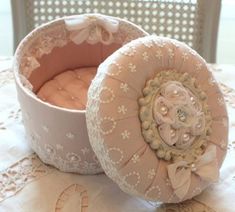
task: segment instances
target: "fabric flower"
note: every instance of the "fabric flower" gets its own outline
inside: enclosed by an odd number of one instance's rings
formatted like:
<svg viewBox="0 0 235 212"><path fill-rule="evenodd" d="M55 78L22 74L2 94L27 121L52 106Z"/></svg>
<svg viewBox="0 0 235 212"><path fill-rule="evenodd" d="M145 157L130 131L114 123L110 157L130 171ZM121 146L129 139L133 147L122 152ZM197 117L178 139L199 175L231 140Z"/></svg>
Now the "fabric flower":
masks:
<svg viewBox="0 0 235 212"><path fill-rule="evenodd" d="M178 130L178 139L175 145L177 147L175 148L182 149L187 149L190 145L191 147L191 145L195 139L195 136L192 135L189 128L182 128Z"/></svg>
<svg viewBox="0 0 235 212"><path fill-rule="evenodd" d="M205 122L205 116L202 112L201 114L197 116L197 118L193 124L192 125L191 129L191 133L196 136L197 135L198 135L202 134L205 128L206 123Z"/></svg>
<svg viewBox="0 0 235 212"><path fill-rule="evenodd" d="M202 107L199 100L196 97L191 91L183 86L180 82L174 81L168 81L161 86L159 94L155 99L153 104L153 108L154 118L157 124L158 131L160 136L165 143L170 146L174 146L179 149L185 149L189 147L194 142L195 138L204 132L205 124L205 114L201 111Z"/></svg>
<svg viewBox="0 0 235 212"><path fill-rule="evenodd" d="M161 97L156 98L154 104L154 117L157 123L159 124L164 123L173 124L175 121L175 117L172 115L170 115L170 111L173 106L169 101L164 98L165 97L159 96Z"/></svg>
<svg viewBox="0 0 235 212"><path fill-rule="evenodd" d="M176 128L184 127L188 127L192 126L192 124L196 121L197 117L197 111L189 105L176 105L173 110L174 110L175 119L175 123L174 121L173 126Z"/></svg>
<svg viewBox="0 0 235 212"><path fill-rule="evenodd" d="M158 127L158 130L161 137L166 144L170 146L172 146L177 143L178 140L180 135L179 136L179 131L174 129L168 124L164 124L166 123L162 124Z"/></svg>
<svg viewBox="0 0 235 212"><path fill-rule="evenodd" d="M174 81L169 81L163 84L160 92L163 97L164 97L173 104L186 104L188 95L188 93L187 91L180 82Z"/></svg>

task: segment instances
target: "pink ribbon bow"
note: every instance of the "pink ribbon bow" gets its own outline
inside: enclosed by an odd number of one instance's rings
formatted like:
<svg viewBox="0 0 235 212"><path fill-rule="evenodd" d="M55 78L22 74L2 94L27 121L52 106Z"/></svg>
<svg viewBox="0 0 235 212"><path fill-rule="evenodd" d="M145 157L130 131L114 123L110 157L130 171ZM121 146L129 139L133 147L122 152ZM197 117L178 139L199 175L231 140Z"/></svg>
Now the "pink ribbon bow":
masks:
<svg viewBox="0 0 235 212"><path fill-rule="evenodd" d="M168 171L168 176L175 193L180 199L183 199L187 193L189 189L191 182L191 176L192 172L197 175L203 180L210 182L214 182L218 179L219 175L219 171L217 163L216 154L216 147L214 146L209 146L204 154L198 158L196 162L190 166L186 161L180 161L170 165L167 167Z"/></svg>
<svg viewBox="0 0 235 212"><path fill-rule="evenodd" d="M79 16L65 20L66 29L71 32L70 33L70 38L73 42L77 44L81 44L82 42L86 41L91 44L95 44L96 43L101 42L105 44L109 44L113 42L113 33L117 32L119 27L119 24L118 20L117 20L97 14L91 14L89 15Z"/></svg>

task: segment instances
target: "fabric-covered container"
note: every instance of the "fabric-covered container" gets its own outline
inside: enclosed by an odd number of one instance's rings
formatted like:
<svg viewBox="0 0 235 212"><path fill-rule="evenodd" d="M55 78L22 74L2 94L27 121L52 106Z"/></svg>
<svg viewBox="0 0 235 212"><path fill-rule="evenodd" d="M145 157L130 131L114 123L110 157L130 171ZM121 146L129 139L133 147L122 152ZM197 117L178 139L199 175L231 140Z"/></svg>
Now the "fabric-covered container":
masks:
<svg viewBox="0 0 235 212"><path fill-rule="evenodd" d="M138 196L147 200L171 203L180 202L191 198L200 193L209 185L219 179L219 170L226 155L228 135L228 118L223 96L217 84L204 59L199 56L196 52L183 43L172 39L153 36L147 36L130 42L118 50L109 57L99 66L97 74L88 91L88 101L86 114L89 138L92 146L106 174L124 191L130 194Z"/></svg>
<svg viewBox="0 0 235 212"><path fill-rule="evenodd" d="M148 34L137 26L127 21L117 18L96 14L85 14L81 15L68 17L56 20L37 28L24 38L18 47L15 54L14 71L18 96L22 111L23 120L29 141L32 148L39 156L43 162L54 166L63 171L70 172L75 172L85 174L92 174L102 172L102 169L95 155L90 146L87 132L85 115L86 113L86 93L100 63L123 45L134 39Z"/></svg>

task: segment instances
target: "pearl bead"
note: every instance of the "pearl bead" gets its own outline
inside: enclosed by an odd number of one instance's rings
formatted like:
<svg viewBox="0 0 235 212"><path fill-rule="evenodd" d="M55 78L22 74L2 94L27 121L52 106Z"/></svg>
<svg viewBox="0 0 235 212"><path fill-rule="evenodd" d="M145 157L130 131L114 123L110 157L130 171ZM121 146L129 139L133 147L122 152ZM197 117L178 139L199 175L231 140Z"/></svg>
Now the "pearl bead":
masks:
<svg viewBox="0 0 235 212"><path fill-rule="evenodd" d="M171 137L175 137L176 134L174 129L171 129L170 132L171 133Z"/></svg>
<svg viewBox="0 0 235 212"><path fill-rule="evenodd" d="M167 114L168 110L166 106L162 106L160 109L162 114L165 115Z"/></svg>
<svg viewBox="0 0 235 212"><path fill-rule="evenodd" d="M72 96L71 99L74 100L76 98Z"/></svg>
<svg viewBox="0 0 235 212"><path fill-rule="evenodd" d="M176 90L174 90L173 93L174 95L178 95L178 91Z"/></svg>
<svg viewBox="0 0 235 212"><path fill-rule="evenodd" d="M191 165L191 169L192 171L196 171L196 167L194 163L192 164Z"/></svg>
<svg viewBox="0 0 235 212"><path fill-rule="evenodd" d="M72 161L76 161L77 159L77 157L73 155L73 156L70 157L71 162Z"/></svg>
<svg viewBox="0 0 235 212"><path fill-rule="evenodd" d="M183 136L183 140L185 141L188 141L190 138L189 134L185 133Z"/></svg>
<svg viewBox="0 0 235 212"><path fill-rule="evenodd" d="M182 115L179 117L180 121L185 121L186 120L186 116L184 115Z"/></svg>
<svg viewBox="0 0 235 212"><path fill-rule="evenodd" d="M196 103L194 97L190 97L190 99L193 105L194 104Z"/></svg>

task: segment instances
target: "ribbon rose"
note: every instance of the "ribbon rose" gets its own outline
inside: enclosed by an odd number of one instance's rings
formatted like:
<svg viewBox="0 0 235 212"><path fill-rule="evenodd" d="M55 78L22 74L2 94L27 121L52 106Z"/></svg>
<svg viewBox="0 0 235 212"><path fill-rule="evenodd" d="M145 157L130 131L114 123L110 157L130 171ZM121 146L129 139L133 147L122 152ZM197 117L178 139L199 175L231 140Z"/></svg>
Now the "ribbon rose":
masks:
<svg viewBox="0 0 235 212"><path fill-rule="evenodd" d="M214 146L209 146L204 154L197 159L194 164L188 165L189 164L185 161L180 161L170 165L167 167L168 171L168 175L176 196L182 199L184 198L188 191L191 183L191 176L192 172L197 175L203 180L210 182L214 182L218 179L219 175L219 170L217 166L216 153L216 147Z"/></svg>
<svg viewBox="0 0 235 212"><path fill-rule="evenodd" d="M117 32L119 27L119 23L117 20L96 14L94 15L89 15L79 16L65 20L66 29L71 32L70 33L70 38L73 42L77 44L81 44L82 42L86 41L91 44L95 44L96 43L101 42L105 44L109 44L114 41L113 40L113 33Z"/></svg>

